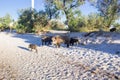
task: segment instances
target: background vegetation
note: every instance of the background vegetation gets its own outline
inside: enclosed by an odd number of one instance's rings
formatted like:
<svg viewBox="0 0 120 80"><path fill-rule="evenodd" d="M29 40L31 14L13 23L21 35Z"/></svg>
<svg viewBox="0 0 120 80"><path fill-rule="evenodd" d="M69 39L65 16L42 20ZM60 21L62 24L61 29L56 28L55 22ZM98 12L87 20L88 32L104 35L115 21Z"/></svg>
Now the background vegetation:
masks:
<svg viewBox="0 0 120 80"><path fill-rule="evenodd" d="M30 8L26 9L24 9L20 10L18 15L19 15L18 21L15 22L13 19L12 20L9 14L6 14L6 16L0 18L0 30L10 29L14 29L19 33L24 33L37 32L35 33L45 30L68 30L73 31L84 32L97 31L101 29L105 31L108 31L110 25L113 24L117 29L117 31L120 31L120 23L116 23L116 19L117 21L120 17L120 1L118 0L90 0L88 1L92 4L91 5L98 9L98 13L94 13L90 14L87 16L83 16L80 10L80 6L84 4L85 2L85 0L44 0L45 2L45 10L37 11ZM64 18L65 20L66 21L62 22L59 20L61 19ZM10 23L14 23L12 26L12 28L10 25Z"/></svg>

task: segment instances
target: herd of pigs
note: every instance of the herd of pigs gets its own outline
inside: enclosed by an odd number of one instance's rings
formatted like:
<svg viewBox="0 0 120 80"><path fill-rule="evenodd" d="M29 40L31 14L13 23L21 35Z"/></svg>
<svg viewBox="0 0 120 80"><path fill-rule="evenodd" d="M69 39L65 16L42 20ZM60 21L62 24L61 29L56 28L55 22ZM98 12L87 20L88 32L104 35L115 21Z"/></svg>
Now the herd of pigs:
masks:
<svg viewBox="0 0 120 80"><path fill-rule="evenodd" d="M51 35L53 36L49 35L42 35L41 38L42 45L49 45L47 46L52 45L53 45L58 48L62 45L60 44L63 44L67 47L69 48L69 46L72 46L76 44L76 45L79 44L80 41L79 40L77 37L70 37L69 35L63 34L61 35L53 35L55 36ZM28 49L29 47L32 51L32 49L36 50L37 53L37 45L33 44L29 44L29 45Z"/></svg>
<svg viewBox="0 0 120 80"><path fill-rule="evenodd" d="M75 44L78 44L79 43L79 39L74 37L71 37L71 38L68 36L62 35L64 36L60 35L55 35L57 36L43 36L41 37L42 45L51 45L52 44L59 48L62 43L66 45L68 48L71 44L71 46Z"/></svg>
<svg viewBox="0 0 120 80"><path fill-rule="evenodd" d="M93 35L99 36L103 33L99 32L89 32L91 33L87 33L83 35L83 39L76 37L70 37L70 33L64 34L59 34L52 36L54 35L42 35L41 38L42 45L53 45L58 48L59 48L63 43L65 47L66 46L68 49L70 45L71 46L72 46L80 44L84 45L87 43L88 37L92 36L90 35L94 36ZM32 51L32 49L36 50L37 53L37 45L33 44L31 44L30 43L29 48L31 48ZM111 35L104 35L108 37Z"/></svg>

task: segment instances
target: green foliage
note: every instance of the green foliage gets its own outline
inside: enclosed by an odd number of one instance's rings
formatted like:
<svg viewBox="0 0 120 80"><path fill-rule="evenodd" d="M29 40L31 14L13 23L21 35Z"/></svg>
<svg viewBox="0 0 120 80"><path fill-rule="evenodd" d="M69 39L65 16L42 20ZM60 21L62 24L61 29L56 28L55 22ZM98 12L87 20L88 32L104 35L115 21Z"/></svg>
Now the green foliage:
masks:
<svg viewBox="0 0 120 80"><path fill-rule="evenodd" d="M9 27L9 25L12 20L10 15L8 14L7 13L4 17L0 18L0 29L2 30L10 28Z"/></svg>
<svg viewBox="0 0 120 80"><path fill-rule="evenodd" d="M49 21L50 20L54 18L57 18L59 15L57 11L58 11L58 9L54 3L53 4L54 0L45 0L45 12L48 17Z"/></svg>
<svg viewBox="0 0 120 80"><path fill-rule="evenodd" d="M72 10L68 16L69 16L68 24L70 32L71 31L80 31L80 28L85 26L84 22L82 18L84 17L81 16L81 12L77 10L73 10L73 12Z"/></svg>
<svg viewBox="0 0 120 80"><path fill-rule="evenodd" d="M81 20L76 18L73 18L69 20L69 30L72 31L80 31L80 28L83 27L84 24L83 24Z"/></svg>
<svg viewBox="0 0 120 80"><path fill-rule="evenodd" d="M44 29L48 22L48 19L44 11L41 11L35 15L34 24L34 28L32 29L36 32L40 32L39 31L43 30L43 27Z"/></svg>
<svg viewBox="0 0 120 80"><path fill-rule="evenodd" d="M32 30L34 26L33 24L34 20L34 19L36 12L35 10L27 9L23 9L19 11L19 15L18 24L20 24L26 27L25 31L26 30L25 32L32 32Z"/></svg>
<svg viewBox="0 0 120 80"><path fill-rule="evenodd" d="M115 22L115 19L116 21L119 17L120 19L120 1L118 0L98 0L94 3L95 5L99 11L101 16L105 17L104 18L104 23L102 23L106 26L109 26Z"/></svg>
<svg viewBox="0 0 120 80"><path fill-rule="evenodd" d="M16 29L17 33L23 34L21 33L26 33L27 27L23 26L22 24L18 24L16 27Z"/></svg>
<svg viewBox="0 0 120 80"><path fill-rule="evenodd" d="M46 26L50 28L48 29L57 30L64 30L68 29L64 27L66 26L61 22L58 20L52 20L48 22L50 23Z"/></svg>
<svg viewBox="0 0 120 80"><path fill-rule="evenodd" d="M87 27L81 27L78 32L90 32L90 29ZM95 29L92 31L97 31Z"/></svg>
<svg viewBox="0 0 120 80"><path fill-rule="evenodd" d="M58 9L58 10L63 12L66 17L66 25L70 26L69 25L68 23L70 19L70 16L72 12L75 8L77 8L82 4L85 2L82 0L75 0L77 1L71 0L54 0L54 3Z"/></svg>
<svg viewBox="0 0 120 80"><path fill-rule="evenodd" d="M103 27L103 22L102 24L103 20L103 19L100 15L96 14L90 14L88 17L86 26L87 26L90 31L92 31L96 29L102 29Z"/></svg>
<svg viewBox="0 0 120 80"><path fill-rule="evenodd" d="M3 26L0 22L0 31L3 30Z"/></svg>
<svg viewBox="0 0 120 80"><path fill-rule="evenodd" d="M115 28L116 26L117 32L120 32L120 23L114 23Z"/></svg>
<svg viewBox="0 0 120 80"><path fill-rule="evenodd" d="M46 13L44 11L40 11L38 12L35 10L28 9L24 9L19 12L19 17L18 24L25 26L21 28L23 29L20 30L26 30L22 32L29 32L27 33L32 32L37 32L41 30L42 28L46 26L48 21L47 18ZM18 26L17 28L19 28Z"/></svg>
<svg viewBox="0 0 120 80"><path fill-rule="evenodd" d="M79 8L83 3L84 5L85 0L45 0L45 9L44 11L40 11L38 12L35 10L28 9L24 9L19 12L19 18L18 23L19 25L15 28L19 31L17 32L23 32L21 33L28 32L38 32L47 29L62 30L66 29L64 25L57 21L52 21L51 23L51 20L56 19L60 18L59 17L63 18L63 16L65 17L66 21L64 23L68 26L68 30L73 31L88 32L93 31L97 31L101 29L107 31L108 31L108 27L105 26L109 26L114 23L115 23L115 19L116 21L120 16L120 2L117 0L88 0L91 1L95 1L94 5L96 6L99 11L98 15L97 13L91 14L87 16L82 16L80 11ZM119 25L117 23L116 25L118 26L117 29L120 29ZM0 27L2 26L0 23Z"/></svg>

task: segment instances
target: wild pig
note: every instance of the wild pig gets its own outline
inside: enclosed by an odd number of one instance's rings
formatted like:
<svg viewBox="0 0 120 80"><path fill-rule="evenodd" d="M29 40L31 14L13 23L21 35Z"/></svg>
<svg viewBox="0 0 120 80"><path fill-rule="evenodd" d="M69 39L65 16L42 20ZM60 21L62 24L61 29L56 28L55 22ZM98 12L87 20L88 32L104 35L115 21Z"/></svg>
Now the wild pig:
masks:
<svg viewBox="0 0 120 80"><path fill-rule="evenodd" d="M28 48L30 48L32 52L33 48L36 52L37 53L38 52L37 47L37 45L35 44L29 44Z"/></svg>
<svg viewBox="0 0 120 80"><path fill-rule="evenodd" d="M52 36L42 36L41 41L42 41L42 45L51 45L52 40Z"/></svg>
<svg viewBox="0 0 120 80"><path fill-rule="evenodd" d="M77 44L79 43L79 39L77 38L72 38L74 37L70 38L70 45L74 46L72 45Z"/></svg>
<svg viewBox="0 0 120 80"><path fill-rule="evenodd" d="M61 43L63 43L67 45L67 47L69 47L70 41L70 40L69 36L63 36L57 35L53 37L52 38L52 43L56 45L58 47L60 47Z"/></svg>

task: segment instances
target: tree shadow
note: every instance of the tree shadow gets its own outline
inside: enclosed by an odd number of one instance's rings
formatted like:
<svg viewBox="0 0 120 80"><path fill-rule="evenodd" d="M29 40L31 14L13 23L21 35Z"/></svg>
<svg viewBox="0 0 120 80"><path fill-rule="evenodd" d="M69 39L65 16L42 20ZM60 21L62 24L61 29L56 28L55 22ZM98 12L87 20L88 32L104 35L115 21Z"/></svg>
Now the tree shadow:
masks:
<svg viewBox="0 0 120 80"><path fill-rule="evenodd" d="M96 51L100 51L106 53L114 55L116 55L120 56L120 44L114 43L103 43L99 44L94 44L82 45L78 45L78 47L86 48L87 49L91 49Z"/></svg>
<svg viewBox="0 0 120 80"><path fill-rule="evenodd" d="M26 43L32 44L36 44L38 46L42 45L41 44L41 40L39 36L32 34L17 34L17 33L11 37L14 37L23 39Z"/></svg>
<svg viewBox="0 0 120 80"><path fill-rule="evenodd" d="M76 46L78 47L90 49L97 51L99 51L110 54L115 54L117 53L115 52L120 52L120 43L110 43L105 42L98 44L94 44L80 45ZM13 36L14 37L23 39L26 43L33 44L37 44L35 45L41 46L42 44L41 45L41 40L40 36L39 36L32 34L19 34L15 33ZM120 34L115 35L114 41L115 40L120 40L120 37L118 35ZM29 50L26 48L21 46L17 46L20 48L25 50ZM54 48L53 46L49 46L49 47L53 47ZM120 54L116 54L118 55L120 56ZM55 33L54 35L56 35Z"/></svg>
<svg viewBox="0 0 120 80"><path fill-rule="evenodd" d="M104 32L101 34L100 35L98 31L97 33L92 34L92 36L88 36L88 39L93 39L91 41L92 43L89 43L85 45L78 45L78 47L86 48L89 49L97 51L99 51L110 54L115 55L119 55L120 57L120 41L119 43L120 39L120 33L116 32ZM96 40L100 40L100 44L99 42L97 43L93 43L96 42ZM83 38L84 38L84 36L80 37Z"/></svg>

